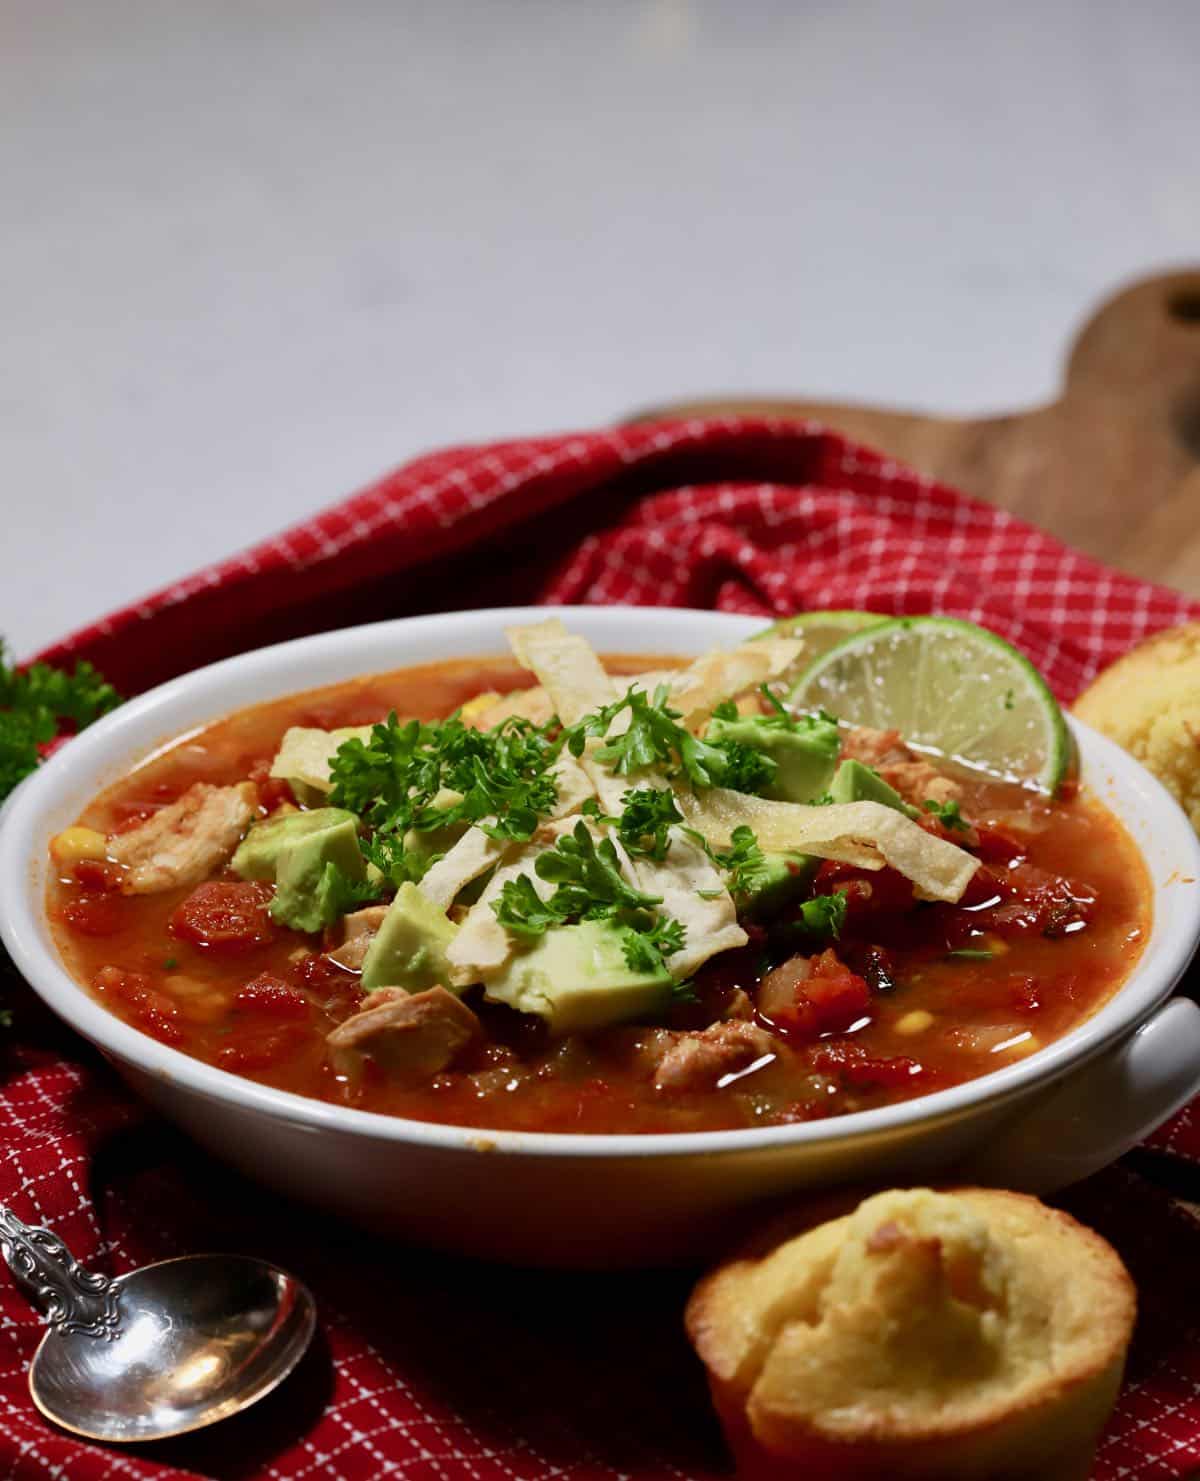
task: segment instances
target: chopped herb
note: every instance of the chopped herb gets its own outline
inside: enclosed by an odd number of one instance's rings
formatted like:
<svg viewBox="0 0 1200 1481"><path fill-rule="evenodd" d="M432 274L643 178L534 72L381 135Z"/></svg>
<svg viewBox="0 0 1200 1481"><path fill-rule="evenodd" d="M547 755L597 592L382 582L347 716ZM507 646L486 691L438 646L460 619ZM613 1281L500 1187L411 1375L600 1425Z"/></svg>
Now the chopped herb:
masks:
<svg viewBox="0 0 1200 1481"><path fill-rule="evenodd" d="M673 1005L690 1005L700 1002L693 979L688 979L673 984L671 1000Z"/></svg>
<svg viewBox="0 0 1200 1481"><path fill-rule="evenodd" d="M616 823L617 834L630 857L644 856L660 861L665 858L669 847L669 828L684 819L669 788L642 787L625 792L622 797L623 811Z"/></svg>
<svg viewBox="0 0 1200 1481"><path fill-rule="evenodd" d="M738 720L739 712L736 702L730 699L721 702L712 710L713 718L724 720Z"/></svg>
<svg viewBox="0 0 1200 1481"><path fill-rule="evenodd" d="M815 896L801 905L796 924L808 934L839 938L848 907L844 892L836 892L832 894Z"/></svg>
<svg viewBox="0 0 1200 1481"><path fill-rule="evenodd" d="M683 775L696 788L719 786L756 793L770 784L777 771L776 763L769 757L737 741L709 741L699 739L676 723L682 715L668 706L668 688L660 684L652 697L633 686L618 700L585 717L565 734L572 755L581 756L588 738L600 738L604 743L594 752L597 760L621 776L654 767L671 776ZM609 733L617 716L629 711L628 728L609 739Z"/></svg>
<svg viewBox="0 0 1200 1481"><path fill-rule="evenodd" d="M318 889L323 917L328 924L355 910L377 902L382 894L379 882L370 879L354 880L332 861L325 864Z"/></svg>
<svg viewBox="0 0 1200 1481"><path fill-rule="evenodd" d="M724 889L703 889L696 891L697 896L706 900L715 900L723 898L726 893Z"/></svg>
<svg viewBox="0 0 1200 1481"><path fill-rule="evenodd" d="M665 969L665 958L682 949L685 938L685 927L677 920L658 916L648 931L639 931L631 927L626 927L623 932L622 946L626 962L632 971L651 973Z"/></svg>
<svg viewBox="0 0 1200 1481"><path fill-rule="evenodd" d="M738 825L731 834L731 848L724 851L716 851L713 855L715 862L728 872L728 888L734 897L749 895L762 881L768 871L765 856L752 829L746 825Z"/></svg>
<svg viewBox="0 0 1200 1481"><path fill-rule="evenodd" d="M578 823L572 833L560 837L554 847L538 856L533 865L537 877L557 887L543 901L530 874L522 874L504 884L498 899L490 902L498 921L508 932L531 941L554 927L585 920L612 920L622 928L622 947L631 971L656 971L666 958L684 945L685 929L681 922L658 915L654 909L662 899L638 890L621 876L619 859L611 839L596 841L583 821Z"/></svg>
<svg viewBox="0 0 1200 1481"><path fill-rule="evenodd" d="M394 711L385 722L375 725L366 741L354 736L340 747L329 766L333 787L329 803L357 812L375 833L363 850L394 884L419 880L437 855L405 848L403 840L408 832L429 832L457 825L477 825L498 841L527 841L558 798L552 768L561 749L562 739L550 736L556 722L540 728L515 716L484 732L464 726L457 712L443 722L399 721Z"/></svg>
<svg viewBox="0 0 1200 1481"><path fill-rule="evenodd" d="M1003 704L1006 711L1011 711L1014 707L1015 701L1013 688L1009 688L1005 692Z"/></svg>
<svg viewBox="0 0 1200 1481"><path fill-rule="evenodd" d="M968 831L970 826L968 822L962 818L959 804L957 800L951 800L941 803L927 798L923 804L925 810L935 816L948 830Z"/></svg>
<svg viewBox="0 0 1200 1481"><path fill-rule="evenodd" d="M540 899L530 875L523 874L506 882L497 901L491 903L499 922L510 934L531 940L541 936L550 928L563 922L563 918L556 909Z"/></svg>
<svg viewBox="0 0 1200 1481"><path fill-rule="evenodd" d="M994 953L989 949L960 948L948 952L947 957L976 961L984 961L993 959Z"/></svg>
<svg viewBox="0 0 1200 1481"><path fill-rule="evenodd" d="M172 956L168 956L163 960L161 965L163 970L168 971L173 971L178 968L179 964L178 959Z"/></svg>
<svg viewBox="0 0 1200 1481"><path fill-rule="evenodd" d="M57 736L62 721L78 732L122 703L115 689L87 662L79 662L71 673L38 662L22 669L10 664L0 641L0 800L7 796L24 777L32 773L41 762L41 749Z"/></svg>

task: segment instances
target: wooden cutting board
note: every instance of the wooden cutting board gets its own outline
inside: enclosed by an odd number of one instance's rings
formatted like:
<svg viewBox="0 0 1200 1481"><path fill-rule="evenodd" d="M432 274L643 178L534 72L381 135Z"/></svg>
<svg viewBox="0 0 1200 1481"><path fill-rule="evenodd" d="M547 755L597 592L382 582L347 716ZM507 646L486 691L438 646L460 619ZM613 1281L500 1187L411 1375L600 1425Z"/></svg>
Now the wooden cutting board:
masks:
<svg viewBox="0 0 1200 1481"><path fill-rule="evenodd" d="M961 420L860 406L786 399L716 398L664 406L637 418L705 413L759 413L819 420L940 480L1011 511L1111 565L1200 597L1200 268L1196 269L1140 280L1103 305L1079 332L1068 354L1062 395L1049 405L1004 416Z"/></svg>

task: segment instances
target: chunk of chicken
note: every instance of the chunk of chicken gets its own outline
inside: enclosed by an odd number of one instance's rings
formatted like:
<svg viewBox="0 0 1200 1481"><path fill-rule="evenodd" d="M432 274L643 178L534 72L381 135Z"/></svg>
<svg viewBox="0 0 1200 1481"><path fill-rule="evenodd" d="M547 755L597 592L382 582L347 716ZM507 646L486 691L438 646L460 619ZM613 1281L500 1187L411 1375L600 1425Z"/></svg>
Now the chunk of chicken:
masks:
<svg viewBox="0 0 1200 1481"><path fill-rule="evenodd" d="M367 907L346 916L343 921L343 938L339 947L328 955L347 970L361 972L368 948L377 933L388 910L386 904Z"/></svg>
<svg viewBox="0 0 1200 1481"><path fill-rule="evenodd" d="M855 759L872 768L909 803L919 805L926 800L942 803L962 798L962 790L958 783L938 770L933 764L915 754L904 744L898 731L856 727L845 738L842 749L843 757Z"/></svg>
<svg viewBox="0 0 1200 1481"><path fill-rule="evenodd" d="M414 1084L424 1082L450 1065L469 1046L482 1036L482 1026L473 1012L443 986L436 986L414 995L397 988L382 988L370 994L367 1006L334 1029L326 1039L335 1068L346 1074L360 1070L365 1056L378 1063L391 1078Z"/></svg>
<svg viewBox="0 0 1200 1481"><path fill-rule="evenodd" d="M230 858L254 815L258 791L251 782L221 787L198 782L174 802L154 813L136 828L108 837L108 857L128 869L121 888L131 894L153 893L199 883Z"/></svg>
<svg viewBox="0 0 1200 1481"><path fill-rule="evenodd" d="M655 1087L660 1090L691 1091L713 1088L723 1077L745 1068L757 1060L778 1052L780 1046L773 1036L755 1024L740 1020L718 1022L701 1031L681 1034L663 1054L654 1076Z"/></svg>

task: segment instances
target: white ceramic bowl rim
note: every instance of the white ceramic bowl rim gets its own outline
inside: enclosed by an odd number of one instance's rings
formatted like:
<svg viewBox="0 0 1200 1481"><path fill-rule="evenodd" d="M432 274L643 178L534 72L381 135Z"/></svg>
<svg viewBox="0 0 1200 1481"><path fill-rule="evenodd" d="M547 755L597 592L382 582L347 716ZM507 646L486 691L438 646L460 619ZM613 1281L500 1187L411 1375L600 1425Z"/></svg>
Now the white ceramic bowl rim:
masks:
<svg viewBox="0 0 1200 1481"><path fill-rule="evenodd" d="M70 799L77 812L95 792L156 749L150 737L174 738L190 729L170 718L189 699L214 698L202 711L211 721L254 700L222 704L217 698L230 685L269 699L336 681L323 672L349 677L447 656L501 651L502 626L558 615L613 652L687 652L742 639L763 627L762 619L686 609L601 606L492 609L396 620L309 637L249 652L182 676L131 701L61 749L10 798L0 832L0 893L8 903L0 932L19 970L49 1006L102 1051L195 1093L307 1127L451 1149L579 1158L695 1155L722 1156L784 1144L832 1144L868 1133L875 1136L952 1116L1053 1081L1132 1032L1168 995L1187 967L1200 937L1200 843L1181 810L1154 777L1108 739L1071 718L1084 762L1111 775L1119 793L1151 818L1155 837L1167 840L1176 867L1169 881L1156 880L1154 927L1141 959L1122 989L1090 1019L1032 1056L971 1081L896 1104L813 1122L739 1130L635 1134L534 1133L432 1123L343 1107L265 1086L217 1068L148 1037L110 1013L68 974L49 942L43 907L50 814ZM354 655L390 642L395 637L393 658L364 665ZM1161 912L1166 888L1174 888L1169 929L1163 929Z"/></svg>

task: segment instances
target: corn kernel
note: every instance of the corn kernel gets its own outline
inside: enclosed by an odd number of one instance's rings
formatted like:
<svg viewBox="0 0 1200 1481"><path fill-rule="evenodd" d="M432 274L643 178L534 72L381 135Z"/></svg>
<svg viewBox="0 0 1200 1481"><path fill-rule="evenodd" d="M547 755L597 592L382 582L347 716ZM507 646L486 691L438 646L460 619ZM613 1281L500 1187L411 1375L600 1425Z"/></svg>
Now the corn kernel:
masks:
<svg viewBox="0 0 1200 1481"><path fill-rule="evenodd" d="M1001 956L1007 954L1010 949L1009 944L1000 937L993 935L986 935L983 941L984 946L991 951L993 956Z"/></svg>
<svg viewBox="0 0 1200 1481"><path fill-rule="evenodd" d="M895 1024L895 1031L900 1034L909 1036L918 1034L928 1029L934 1023L934 1016L926 1010L917 1009L904 1014Z"/></svg>
<svg viewBox="0 0 1200 1481"><path fill-rule="evenodd" d="M49 846L51 854L57 864L69 868L84 860L103 861L107 854L107 844L105 836L96 830L82 826L76 825L66 828L52 839Z"/></svg>
<svg viewBox="0 0 1200 1481"><path fill-rule="evenodd" d="M461 718L463 723L468 726L496 705L503 698L498 691L486 691L476 696L464 704L461 709Z"/></svg>

